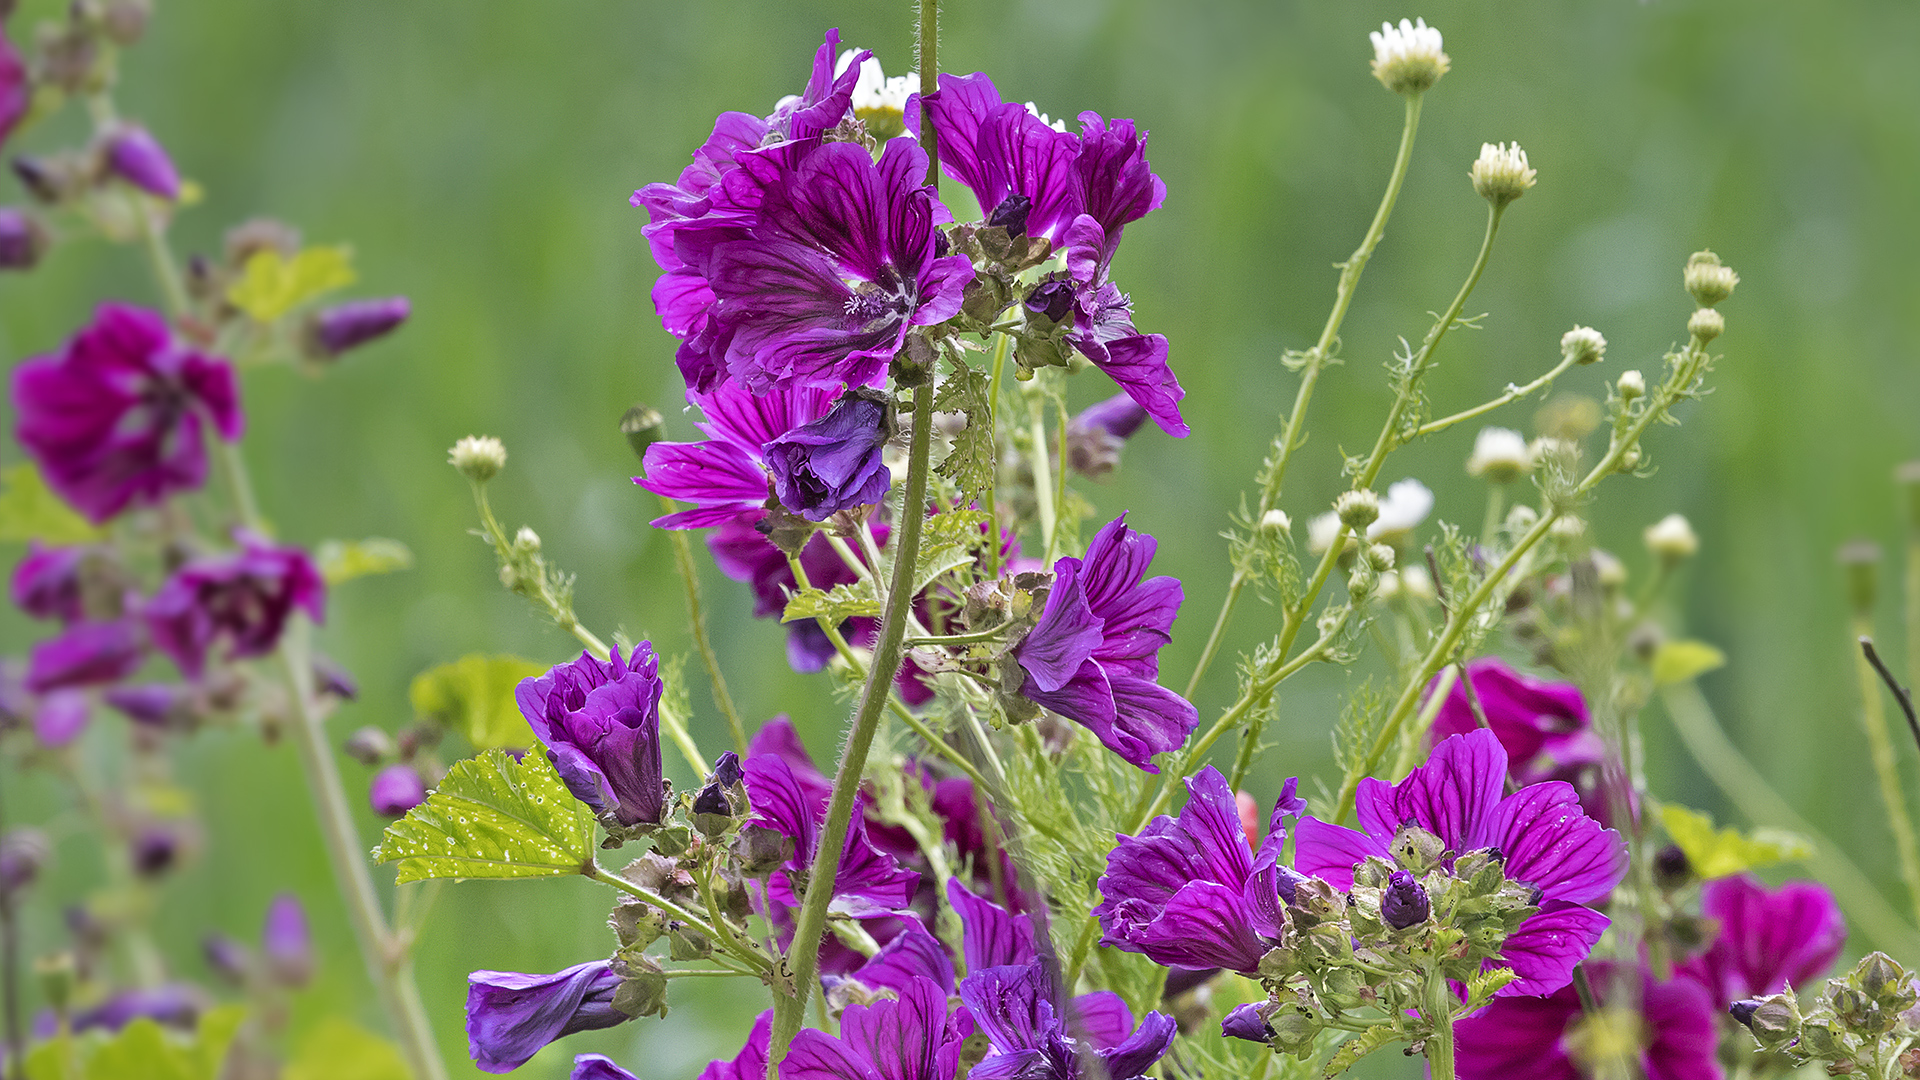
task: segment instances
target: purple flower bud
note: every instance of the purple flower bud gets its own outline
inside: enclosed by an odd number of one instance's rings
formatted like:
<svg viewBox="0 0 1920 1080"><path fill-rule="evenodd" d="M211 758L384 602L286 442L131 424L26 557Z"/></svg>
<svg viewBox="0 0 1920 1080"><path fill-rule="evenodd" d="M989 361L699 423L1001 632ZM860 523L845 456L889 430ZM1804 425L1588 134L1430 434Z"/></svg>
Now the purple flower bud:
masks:
<svg viewBox="0 0 1920 1080"><path fill-rule="evenodd" d="M341 666L327 657L316 654L312 659L315 693L334 696L345 701L357 700L358 688L356 680Z"/></svg>
<svg viewBox="0 0 1920 1080"><path fill-rule="evenodd" d="M601 814L611 814L621 825L659 824L666 810L666 789L662 770L658 707L663 687L658 675L658 661L650 643L640 641L624 659L617 645L605 662L585 653L570 663L555 666L544 675L523 680L516 689L516 701L572 795Z"/></svg>
<svg viewBox="0 0 1920 1080"><path fill-rule="evenodd" d="M202 953L208 967L215 975L236 986L245 982L250 964L250 957L246 946L233 938L212 932L202 940Z"/></svg>
<svg viewBox="0 0 1920 1080"><path fill-rule="evenodd" d="M50 854L50 846L44 834L32 828L14 828L0 836L0 896L11 897L34 881Z"/></svg>
<svg viewBox="0 0 1920 1080"><path fill-rule="evenodd" d="M137 875L149 879L158 878L174 868L179 859L181 846L180 838L174 830L164 825L154 824L144 828L130 841L129 854L131 866Z"/></svg>
<svg viewBox="0 0 1920 1080"><path fill-rule="evenodd" d="M1025 234L1029 216L1032 206L1032 200L1024 195L1016 193L1010 195L993 209L986 219L985 224L989 227L1001 227L1006 229L1009 238L1017 239Z"/></svg>
<svg viewBox="0 0 1920 1080"><path fill-rule="evenodd" d="M777 498L783 507L812 521L821 521L841 510L882 502L891 484L891 474L882 459L881 449L890 437L890 403L884 393L857 387L842 397L825 417L793 429L767 445L764 452Z"/></svg>
<svg viewBox="0 0 1920 1080"><path fill-rule="evenodd" d="M697 794L692 805L692 812L697 815L731 816L732 810L724 788L717 783L708 783Z"/></svg>
<svg viewBox="0 0 1920 1080"><path fill-rule="evenodd" d="M1691 864L1684 851L1677 845L1669 844L1656 853L1653 862L1653 877L1656 884L1663 888L1672 889L1685 884L1692 876Z"/></svg>
<svg viewBox="0 0 1920 1080"><path fill-rule="evenodd" d="M125 991L92 1008L75 1014L71 1027L75 1033L96 1029L115 1033L135 1019L149 1019L166 1026L189 1030L196 1024L200 1010L200 996L196 988L183 984L166 984L155 988Z"/></svg>
<svg viewBox="0 0 1920 1080"><path fill-rule="evenodd" d="M375 812L388 817L400 817L425 800L427 792L423 779L411 765L402 763L388 766L375 775L370 784L369 797L371 805Z"/></svg>
<svg viewBox="0 0 1920 1080"><path fill-rule="evenodd" d="M1273 1032L1260 1012L1260 1005L1253 1003L1246 1003L1234 1007L1222 1022L1222 1034L1227 1037L1266 1044Z"/></svg>
<svg viewBox="0 0 1920 1080"><path fill-rule="evenodd" d="M42 698L34 714L35 735L42 746L55 748L69 745L83 734L90 720L90 708L86 695L77 689L52 692Z"/></svg>
<svg viewBox="0 0 1920 1080"><path fill-rule="evenodd" d="M153 728L168 728L185 726L193 719L196 705L193 692L181 684L153 683L115 687L107 690L103 696L105 703L136 723Z"/></svg>
<svg viewBox="0 0 1920 1080"><path fill-rule="evenodd" d="M309 353L317 358L331 358L391 332L410 316L410 302L405 296L349 302L328 308L315 314L308 325L306 341Z"/></svg>
<svg viewBox="0 0 1920 1080"><path fill-rule="evenodd" d="M469 976L467 1027L470 1054L476 1066L489 1073L505 1073L517 1068L552 1041L577 1032L611 1027L632 1018L612 1006L613 997L621 981L605 960L580 964L550 975L532 975L508 972L476 971Z"/></svg>
<svg viewBox="0 0 1920 1080"><path fill-rule="evenodd" d="M1117 465L1124 441L1137 431L1148 417L1147 411L1126 394L1121 393L1084 410L1069 422L1067 434L1068 466L1078 472L1092 478L1104 477Z"/></svg>
<svg viewBox="0 0 1920 1080"><path fill-rule="evenodd" d="M36 265L48 246L49 240L46 230L32 215L13 207L0 207L0 270L29 270Z"/></svg>
<svg viewBox="0 0 1920 1080"><path fill-rule="evenodd" d="M36 541L31 545L27 556L16 568L11 581L11 599L27 615L41 619L56 619L69 625L85 616L81 572L82 564L93 549L86 546L45 547Z"/></svg>
<svg viewBox="0 0 1920 1080"><path fill-rule="evenodd" d="M268 908L262 932L261 946L269 974L278 982L289 987L302 987L310 980L314 965L313 947L307 917L298 899L290 893L282 893L275 896Z"/></svg>
<svg viewBox="0 0 1920 1080"><path fill-rule="evenodd" d="M1751 998L1731 1003L1728 1008L1729 1013L1744 1026L1751 1028L1754 1015L1763 1003L1761 999Z"/></svg>
<svg viewBox="0 0 1920 1080"><path fill-rule="evenodd" d="M56 638L37 644L32 650L26 684L27 690L44 695L58 689L114 682L131 675L141 664L145 656L146 638L138 621L130 617L102 622L77 622Z"/></svg>
<svg viewBox="0 0 1920 1080"><path fill-rule="evenodd" d="M1044 320L1047 325L1056 325L1065 319L1072 308L1074 300L1074 290L1071 282L1064 279L1049 279L1038 284L1024 300L1024 305L1031 316Z"/></svg>
<svg viewBox="0 0 1920 1080"><path fill-rule="evenodd" d="M732 751L725 751L717 759L713 770L708 779L708 784L717 784L726 789L743 782L745 774L738 754Z"/></svg>
<svg viewBox="0 0 1920 1080"><path fill-rule="evenodd" d="M275 546L254 535L241 532L241 551L191 560L173 573L141 611L157 647L171 657L187 676L198 679L204 668L207 652L221 637L230 641L229 657L235 659L265 655L273 650L293 609L303 608L316 623L324 620L325 585L319 571L305 552L297 548Z"/></svg>
<svg viewBox="0 0 1920 1080"><path fill-rule="evenodd" d="M106 149L106 161L110 170L132 185L167 200L177 200L180 193L180 181L177 171L163 147L145 128L127 124L110 136Z"/></svg>
<svg viewBox="0 0 1920 1080"><path fill-rule="evenodd" d="M356 730L346 740L342 748L346 755L366 766L377 766L393 756L396 748L393 740L382 728L367 726Z"/></svg>
<svg viewBox="0 0 1920 1080"><path fill-rule="evenodd" d="M1409 871L1397 870L1389 875L1388 884L1381 898L1381 914L1384 921L1394 929L1403 930L1426 921L1430 915L1430 902L1425 890Z"/></svg>

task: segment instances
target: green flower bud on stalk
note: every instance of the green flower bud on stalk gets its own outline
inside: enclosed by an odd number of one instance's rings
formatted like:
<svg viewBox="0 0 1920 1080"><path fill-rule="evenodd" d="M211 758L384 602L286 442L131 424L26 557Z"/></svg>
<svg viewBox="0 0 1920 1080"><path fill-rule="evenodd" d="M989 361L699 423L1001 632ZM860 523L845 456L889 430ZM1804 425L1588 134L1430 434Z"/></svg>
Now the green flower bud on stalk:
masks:
<svg viewBox="0 0 1920 1080"><path fill-rule="evenodd" d="M1702 308L1712 308L1729 297L1740 280L1738 274L1731 268L1722 264L1717 255L1710 251L1701 251L1691 256L1683 273L1683 280L1687 291Z"/></svg>
<svg viewBox="0 0 1920 1080"><path fill-rule="evenodd" d="M1717 310L1703 307L1695 311L1689 320L1688 327L1689 333L1700 340L1703 344L1713 340L1725 332L1725 319Z"/></svg>
<svg viewBox="0 0 1920 1080"><path fill-rule="evenodd" d="M1616 389L1622 400L1631 401L1645 395L1647 390L1645 378L1639 370L1631 369L1621 373L1616 382Z"/></svg>
<svg viewBox="0 0 1920 1080"><path fill-rule="evenodd" d="M1431 88L1450 68L1450 60L1443 50L1443 39L1439 30L1426 25L1423 18L1412 21L1402 19L1397 27L1390 23L1383 23L1381 31L1369 33L1375 54L1370 66L1375 77L1388 89L1402 95L1420 94Z"/></svg>
<svg viewBox="0 0 1920 1080"><path fill-rule="evenodd" d="M636 404L625 412L620 421L619 428L635 455L643 459L648 447L663 437L663 417L658 411L644 404Z"/></svg>
<svg viewBox="0 0 1920 1080"><path fill-rule="evenodd" d="M1335 501L1335 511L1340 521L1348 527L1361 533L1379 517L1380 503L1378 496L1372 490L1358 489L1342 493Z"/></svg>
<svg viewBox="0 0 1920 1080"><path fill-rule="evenodd" d="M1604 358L1607 342L1603 335L1593 328L1576 325L1561 338L1562 355L1580 365L1587 365L1599 362Z"/></svg>

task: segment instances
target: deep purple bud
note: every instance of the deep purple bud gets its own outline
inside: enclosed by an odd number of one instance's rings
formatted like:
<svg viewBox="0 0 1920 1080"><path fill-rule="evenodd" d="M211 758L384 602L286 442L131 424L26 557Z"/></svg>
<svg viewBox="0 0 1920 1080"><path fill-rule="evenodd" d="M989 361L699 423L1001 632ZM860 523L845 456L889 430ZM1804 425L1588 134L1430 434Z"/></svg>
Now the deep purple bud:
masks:
<svg viewBox="0 0 1920 1080"><path fill-rule="evenodd" d="M375 775L370 784L369 797L374 812L391 817L400 817L425 800L427 794L425 784L419 773L410 765L402 763L388 766Z"/></svg>
<svg viewBox="0 0 1920 1080"><path fill-rule="evenodd" d="M391 332L410 316L410 303L406 296L348 302L325 309L314 315L307 329L307 342L310 354L320 358L331 358Z"/></svg>
<svg viewBox="0 0 1920 1080"><path fill-rule="evenodd" d="M126 125L111 136L106 149L106 160L111 171L134 186L167 200L177 200L180 193L180 181L177 171L163 147L147 130L138 126Z"/></svg>
<svg viewBox="0 0 1920 1080"><path fill-rule="evenodd" d="M696 815L704 815L731 816L732 810L724 788L717 783L708 783L697 794L692 805L692 812Z"/></svg>
<svg viewBox="0 0 1920 1080"><path fill-rule="evenodd" d="M1678 888L1691 879L1692 873L1690 862L1685 853L1678 845L1669 844L1656 853L1653 862L1653 877L1655 884L1665 889Z"/></svg>
<svg viewBox="0 0 1920 1080"><path fill-rule="evenodd" d="M31 215L15 207L0 207L0 270L27 270L34 267L44 253L49 241L47 230Z"/></svg>
<svg viewBox="0 0 1920 1080"><path fill-rule="evenodd" d="M202 942L203 956L210 970L225 981L237 986L245 983L250 965L250 958L246 946L235 939L216 933L207 935Z"/></svg>
<svg viewBox="0 0 1920 1080"><path fill-rule="evenodd" d="M32 650L26 686L33 693L45 694L57 689L115 682L132 674L144 660L146 638L138 621L129 618L100 622L77 622L57 637L37 644Z"/></svg>
<svg viewBox="0 0 1920 1080"><path fill-rule="evenodd" d="M41 619L56 619L69 625L84 617L82 564L93 549L87 546L44 547L36 541L30 547L27 557L18 564L11 580L11 596L14 603L29 616Z"/></svg>
<svg viewBox="0 0 1920 1080"><path fill-rule="evenodd" d="M184 726L193 719L196 708L193 692L185 686L175 683L154 683L113 687L102 696L105 703L136 723L153 728L168 728Z"/></svg>
<svg viewBox="0 0 1920 1080"><path fill-rule="evenodd" d="M1032 206L1032 200L1024 195L1016 193L1010 195L991 211L984 222L989 227L1000 227L1005 228L1009 237L1016 239L1025 235L1028 219Z"/></svg>
<svg viewBox="0 0 1920 1080"><path fill-rule="evenodd" d="M312 660L315 692L348 701L356 700L358 693L357 681L341 666L327 657L315 654Z"/></svg>
<svg viewBox="0 0 1920 1080"><path fill-rule="evenodd" d="M1394 929L1403 930L1427 921L1430 914L1430 903L1427 893L1411 873L1404 870L1396 870L1390 874L1387 887L1381 897L1381 914L1384 921Z"/></svg>
<svg viewBox="0 0 1920 1080"><path fill-rule="evenodd" d="M1026 309L1032 316L1043 319L1051 326L1064 320L1072 308L1074 300L1074 290L1071 282L1064 279L1049 279L1038 284L1023 301Z"/></svg>
<svg viewBox="0 0 1920 1080"><path fill-rule="evenodd" d="M1272 1031L1260 1012L1260 1006L1254 1002L1235 1006L1222 1021L1222 1032L1224 1036L1263 1044L1269 1041Z"/></svg>
<svg viewBox="0 0 1920 1080"><path fill-rule="evenodd" d="M362 764L370 767L377 766L394 756L396 749L393 739L382 728L367 726L356 730L345 740L342 749L345 754Z"/></svg>
<svg viewBox="0 0 1920 1080"><path fill-rule="evenodd" d="M764 459L772 475L775 494L783 507L812 521L822 521L841 510L882 502L891 484L891 473L883 462L881 450L891 436L890 402L884 393L857 387L843 396L826 416L793 429L765 446Z"/></svg>
<svg viewBox="0 0 1920 1080"><path fill-rule="evenodd" d="M605 661L587 653L540 676L523 679L516 689L516 702L572 795L599 813L610 814L622 825L659 824L665 815L667 790L662 769L658 706L664 688L658 674L658 659L649 642L639 642L626 657L616 645Z"/></svg>
<svg viewBox="0 0 1920 1080"><path fill-rule="evenodd" d="M1744 1026L1751 1028L1753 1017L1763 1002L1755 997L1732 1002L1727 1009L1733 1017Z"/></svg>
<svg viewBox="0 0 1920 1080"><path fill-rule="evenodd" d="M33 882L50 854L50 846L44 834L32 828L15 828L0 836L0 896L10 897Z"/></svg>
<svg viewBox="0 0 1920 1080"><path fill-rule="evenodd" d="M181 844L178 834L171 828L158 824L145 827L131 841L129 851L130 862L136 874L145 878L157 878L172 869L178 862Z"/></svg>
<svg viewBox="0 0 1920 1080"><path fill-rule="evenodd" d="M304 986L312 976L314 958L310 931L304 909L296 897L288 893L280 893L269 905L263 927L261 945L269 973L277 982L290 987Z"/></svg>
<svg viewBox="0 0 1920 1080"><path fill-rule="evenodd" d="M470 1056L482 1071L504 1074L517 1068L552 1041L572 1033L611 1027L632 1018L611 1005L621 981L606 960L583 963L548 976L478 970L469 976L467 1022Z"/></svg>
<svg viewBox="0 0 1920 1080"><path fill-rule="evenodd" d="M717 784L722 787L729 788L742 783L745 775L738 754L732 751L724 751L717 760L713 770L708 779L708 784Z"/></svg>

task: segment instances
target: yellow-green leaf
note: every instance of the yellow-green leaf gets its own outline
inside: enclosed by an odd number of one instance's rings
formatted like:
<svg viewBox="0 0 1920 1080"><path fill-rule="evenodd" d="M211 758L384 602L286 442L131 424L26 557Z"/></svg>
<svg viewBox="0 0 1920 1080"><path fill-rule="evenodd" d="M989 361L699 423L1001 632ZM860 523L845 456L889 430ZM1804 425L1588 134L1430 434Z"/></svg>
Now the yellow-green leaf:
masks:
<svg viewBox="0 0 1920 1080"><path fill-rule="evenodd" d="M477 749L530 747L537 741L518 708L513 694L520 680L546 672L547 666L510 655L471 655L431 669L417 676L410 685L409 697L416 714L462 733Z"/></svg>
<svg viewBox="0 0 1920 1080"><path fill-rule="evenodd" d="M837 586L831 590L807 589L795 593L789 600L783 612L782 622L790 622L803 619L825 618L836 624L852 617L878 617L881 613L881 607L870 578Z"/></svg>
<svg viewBox="0 0 1920 1080"><path fill-rule="evenodd" d="M351 266L351 251L344 246L306 248L289 259L275 249L263 248L249 258L239 280L228 288L227 299L257 322L271 323L296 307L330 291L352 284L356 279Z"/></svg>
<svg viewBox="0 0 1920 1080"><path fill-rule="evenodd" d="M330 1016L319 1022L299 1043L297 1052L282 1072L282 1080L412 1080L412 1072L398 1048L392 1043L343 1018Z"/></svg>
<svg viewBox="0 0 1920 1080"><path fill-rule="evenodd" d="M1692 868L1702 879L1715 879L1779 863L1804 860L1813 854L1813 845L1804 838L1784 830L1761 827L1745 834L1732 827L1716 829L1710 815L1673 804L1661 806L1661 819L1670 838L1685 853Z"/></svg>
<svg viewBox="0 0 1920 1080"><path fill-rule="evenodd" d="M108 1041L94 1045L86 1055L81 1074L88 1080L217 1080L231 1044L244 1017L245 1010L235 1005L213 1009L202 1017L192 1037L167 1032L152 1020L141 1018L130 1023ZM58 1077L67 1075L64 1064L48 1062L57 1070L43 1075Z"/></svg>
<svg viewBox="0 0 1920 1080"><path fill-rule="evenodd" d="M389 826L373 855L378 862L398 862L398 883L435 878L519 878L561 876L586 872L593 860L595 820L592 810L573 798L543 753L533 752L518 761L504 751L495 749L455 764L437 789L399 821Z"/></svg>
<svg viewBox="0 0 1920 1080"><path fill-rule="evenodd" d="M1668 685L1686 682L1726 664L1726 655L1715 646L1695 640L1674 640L1662 643L1656 651L1652 663L1653 678L1657 685Z"/></svg>
<svg viewBox="0 0 1920 1080"><path fill-rule="evenodd" d="M36 540L49 544L83 543L99 539L102 534L51 491L32 463L22 463L0 470L0 541L22 542Z"/></svg>
<svg viewBox="0 0 1920 1080"><path fill-rule="evenodd" d="M384 574L410 568L414 560L410 550L402 541L373 537L356 541L328 540L321 542L316 551L316 561L328 585L335 585L360 577Z"/></svg>

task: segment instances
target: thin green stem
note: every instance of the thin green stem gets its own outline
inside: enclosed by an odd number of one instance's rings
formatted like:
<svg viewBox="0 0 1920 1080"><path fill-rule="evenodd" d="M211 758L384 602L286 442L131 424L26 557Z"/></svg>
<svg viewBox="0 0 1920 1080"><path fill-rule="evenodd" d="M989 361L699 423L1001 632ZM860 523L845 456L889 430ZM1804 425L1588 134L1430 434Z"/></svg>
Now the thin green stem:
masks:
<svg viewBox="0 0 1920 1080"><path fill-rule="evenodd" d="M1902 876L1914 908L1916 922L1920 924L1920 855L1908 806L1902 789L1898 766L1889 732L1880 680L1869 660L1856 647L1854 660L1861 699L1861 718ZM1853 642L1872 634L1873 628L1870 612L1855 613L1852 628Z"/></svg>
<svg viewBox="0 0 1920 1080"><path fill-rule="evenodd" d="M989 578L997 579L1001 572L1002 546L999 540L999 524L995 502L1000 460L996 442L992 479L981 494L983 509L987 514L990 532L987 554ZM996 335L990 371L989 394L989 412L997 434L998 428L1000 386L1006 361L1010 351L1012 337L1003 333Z"/></svg>
<svg viewBox="0 0 1920 1080"><path fill-rule="evenodd" d="M916 44L916 68L923 88L921 126L921 144L928 158L928 168L925 183L937 190L939 182L938 144L932 111L924 95L938 91L939 0L916 0L917 25Z"/></svg>
<svg viewBox="0 0 1920 1080"><path fill-rule="evenodd" d="M1039 396L1035 395L1029 399L1029 435L1033 447L1030 461L1044 552L1043 565L1052 566L1056 553L1056 537L1058 526L1048 445L1045 433L1043 403Z"/></svg>
<svg viewBox="0 0 1920 1080"><path fill-rule="evenodd" d="M913 390L913 414L907 478L901 508L893 573L871 666L840 758L819 845L787 960L792 982L775 997L775 1013L769 1057L769 1080L778 1080L778 1067L803 1019L806 1002L816 978L816 961L843 846L837 840L846 834L869 750L903 657L903 644L913 596L913 574L921 542L931 446L933 391L928 372Z"/></svg>
<svg viewBox="0 0 1920 1080"><path fill-rule="evenodd" d="M704 918L653 891L641 886L607 870L596 862L584 872L584 876L628 894L661 911L713 939L720 939L721 933Z"/></svg>
<svg viewBox="0 0 1920 1080"><path fill-rule="evenodd" d="M683 584L694 642L709 676L712 695L717 706L727 721L736 752L744 757L748 754L749 739L744 721L731 696L708 631L702 603L697 567L692 554L690 541L685 530L669 530L674 550L677 570ZM660 502L666 513L672 513L677 507L672 499L661 495Z"/></svg>
<svg viewBox="0 0 1920 1080"><path fill-rule="evenodd" d="M1497 397L1467 410L1424 424L1413 433L1413 439L1437 433L1462 422L1484 415L1551 385L1556 378L1574 365L1577 356L1567 355L1551 370L1523 387L1510 384L1505 392Z"/></svg>
<svg viewBox="0 0 1920 1080"><path fill-rule="evenodd" d="M926 636L910 638L905 643L908 648L923 647L937 647L984 643L1004 638L1007 632L1005 627L996 627L991 629L962 634Z"/></svg>

